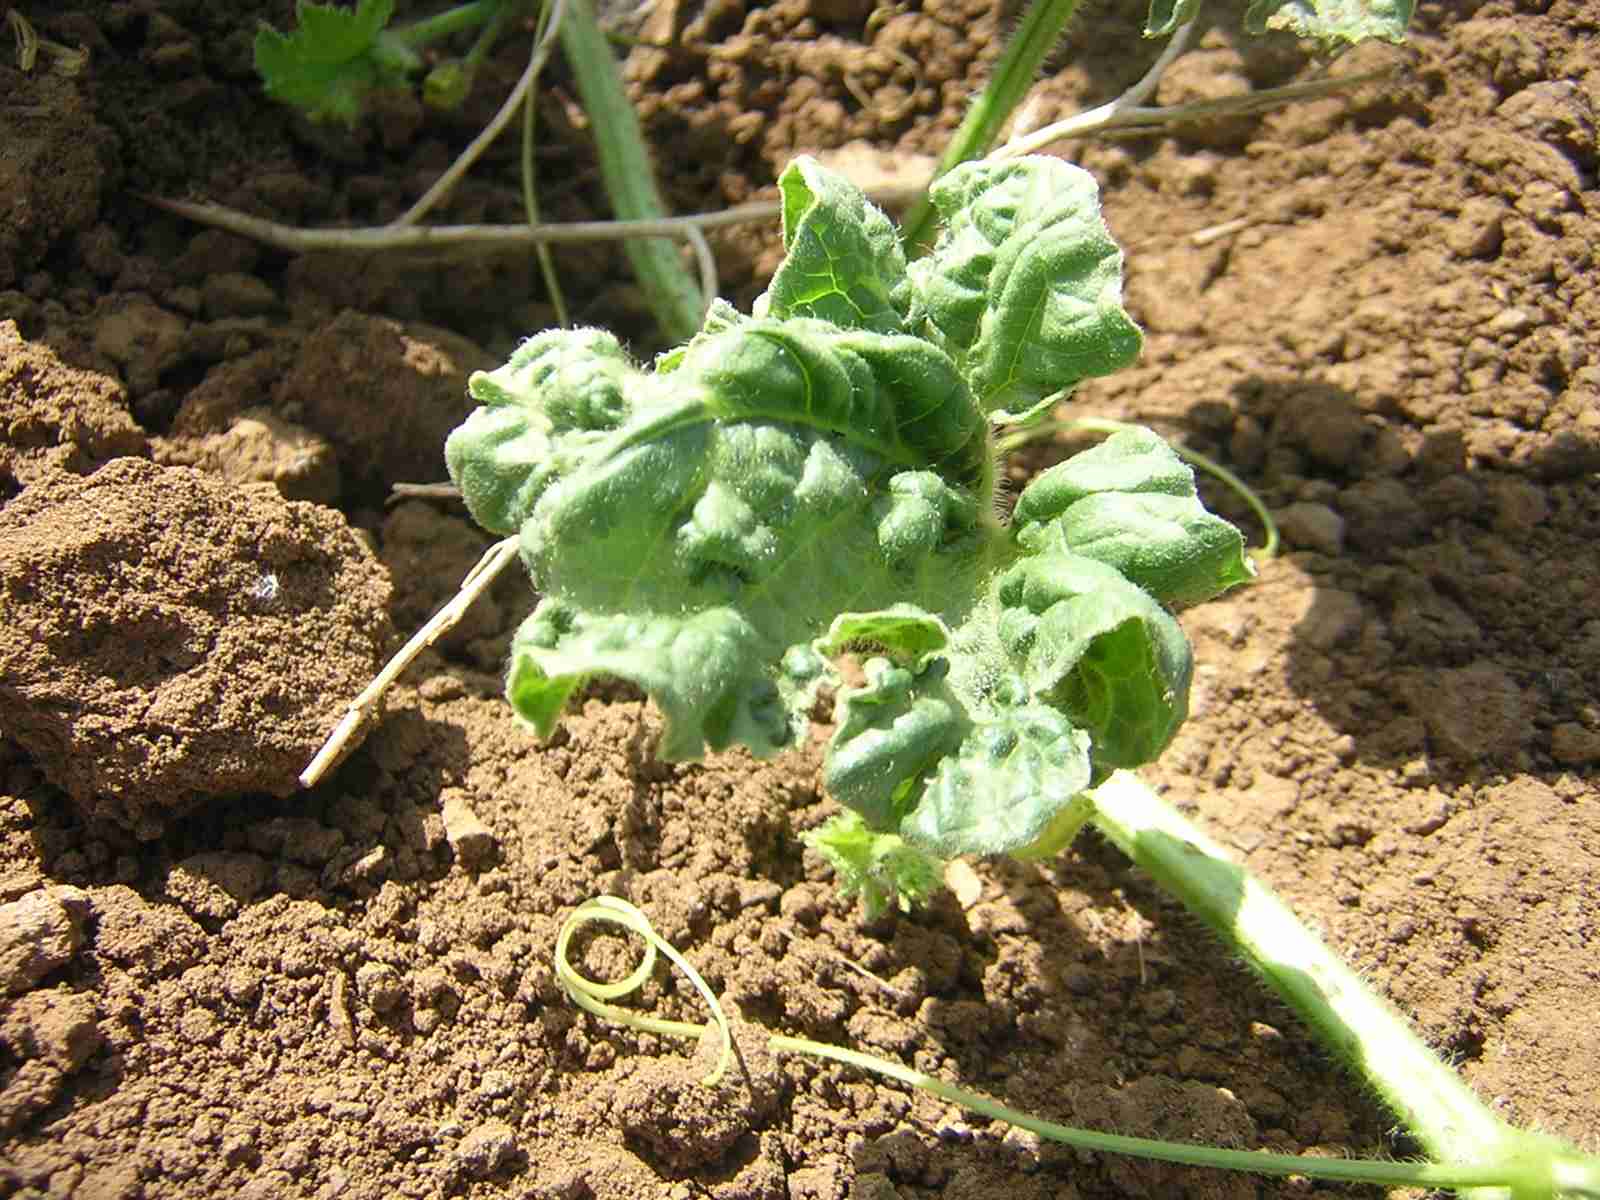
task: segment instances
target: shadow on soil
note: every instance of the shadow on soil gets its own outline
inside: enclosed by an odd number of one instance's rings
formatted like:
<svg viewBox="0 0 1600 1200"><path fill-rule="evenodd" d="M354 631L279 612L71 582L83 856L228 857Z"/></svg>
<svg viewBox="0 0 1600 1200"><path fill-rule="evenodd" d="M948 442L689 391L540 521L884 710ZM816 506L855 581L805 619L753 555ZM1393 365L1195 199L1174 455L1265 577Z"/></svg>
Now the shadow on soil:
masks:
<svg viewBox="0 0 1600 1200"><path fill-rule="evenodd" d="M1593 473L1600 470L1600 443L1558 431L1507 470L1473 465L1466 435L1455 429L1415 429L1404 419L1350 392L1324 384L1250 378L1235 387L1236 406L1206 402L1187 411L1183 441L1241 473L1284 524L1284 558L1311 581L1310 595L1294 584L1270 603L1235 594L1248 619L1270 638L1291 608L1286 680L1329 724L1352 740L1353 757L1371 765L1398 769L1420 759L1446 771L1472 771L1486 761L1536 772L1552 755L1552 729L1579 721L1584 706L1596 704L1600 643L1588 624L1592 615L1576 598L1600 585L1592 549L1600 532ZM1205 501L1244 528L1252 545L1262 536L1253 515L1222 483L1202 480ZM1252 418L1261 432L1253 445L1231 435L1238 414Z"/></svg>

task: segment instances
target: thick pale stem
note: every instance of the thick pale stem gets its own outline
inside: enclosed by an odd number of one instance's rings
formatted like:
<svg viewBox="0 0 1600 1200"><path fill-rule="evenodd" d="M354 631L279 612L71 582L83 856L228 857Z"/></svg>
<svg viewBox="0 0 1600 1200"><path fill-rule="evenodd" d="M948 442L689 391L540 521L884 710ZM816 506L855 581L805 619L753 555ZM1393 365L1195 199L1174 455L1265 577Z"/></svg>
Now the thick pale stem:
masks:
<svg viewBox="0 0 1600 1200"><path fill-rule="evenodd" d="M1421 1041L1398 1011L1369 988L1263 884L1229 859L1227 853L1131 773L1119 772L1094 791L1096 827L1207 924L1267 982L1319 1036L1319 1040L1368 1083L1439 1163L1500 1165L1510 1188L1473 1190L1474 1198L1550 1196L1560 1191L1588 1192L1600 1176L1600 1166L1560 1140L1516 1130L1499 1119L1454 1072Z"/></svg>
<svg viewBox="0 0 1600 1200"><path fill-rule="evenodd" d="M561 41L594 133L603 180L616 216L623 219L660 218L666 215L634 108L625 93L610 44L598 25L592 0L567 0L567 13L560 26ZM681 264L675 244L658 240L635 240L625 243L626 254L668 341L684 342L698 330L708 297L701 297L693 276Z"/></svg>

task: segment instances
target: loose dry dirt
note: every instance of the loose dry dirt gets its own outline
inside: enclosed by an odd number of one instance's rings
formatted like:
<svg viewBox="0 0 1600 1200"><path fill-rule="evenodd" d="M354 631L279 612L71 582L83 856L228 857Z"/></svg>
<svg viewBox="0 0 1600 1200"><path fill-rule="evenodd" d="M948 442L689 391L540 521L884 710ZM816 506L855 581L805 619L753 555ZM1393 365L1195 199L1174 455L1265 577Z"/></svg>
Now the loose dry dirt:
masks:
<svg viewBox="0 0 1600 1200"><path fill-rule="evenodd" d="M447 263L284 255L156 213L137 193L203 197L286 222L373 224L395 217L482 124L526 59L526 35L509 40L464 112L440 116L398 96L353 134L304 127L259 95L248 53L257 18L288 25L289 0L17 3L47 41L90 52L83 68L47 46L29 74L0 46L0 323L0 475L0 1191L32 1197L716 1197L739 1200L1304 1194L1307 1189L1065 1152L849 1070L766 1054L762 1029L875 1049L1061 1122L1323 1155L1413 1152L1295 1022L1117 853L1091 841L1047 866L968 863L929 910L864 927L798 837L829 814L813 755L668 766L652 761L655 715L622 692L595 695L542 747L511 721L496 678L507 634L531 601L511 580L392 696L386 720L327 783L289 794L299 753L488 544L447 502L384 507L390 483L441 478L439 435L462 413L464 376L553 319L527 255ZM1288 546L1254 587L1185 615L1201 661L1193 720L1151 777L1276 886L1510 1118L1594 1144L1600 1000L1600 289L1595 289L1597 12L1578 0L1478 3L1422 4L1400 82L1291 109L1139 140L1064 147L1101 179L1149 347L1139 368L1084 390L1076 411L1146 421L1241 472L1282 519ZM864 143L906 174L947 137L1014 15L983 0L662 3L627 68L673 204L686 212L762 197L789 155ZM575 904L604 891L638 902L740 1014L744 1071L703 1090L704 1052L607 1027L567 1005L549 966L555 929ZM1030 113L1039 123L1115 96L1153 59L1120 5L1073 33ZM1292 44L1246 42L1231 12L1163 82L1161 103L1277 85L1306 67ZM541 97L542 205L557 220L606 213L581 114L558 71ZM651 347L648 317L613 248L558 252L579 315ZM437 216L448 221L518 220L514 137L505 140ZM740 229L716 239L726 295L746 301L777 260L772 229ZM638 1003L697 1021L694 994L662 969ZM595 934L577 952L593 974L621 973L633 951L619 936ZM1207 498L1250 528L1249 513L1216 489Z"/></svg>

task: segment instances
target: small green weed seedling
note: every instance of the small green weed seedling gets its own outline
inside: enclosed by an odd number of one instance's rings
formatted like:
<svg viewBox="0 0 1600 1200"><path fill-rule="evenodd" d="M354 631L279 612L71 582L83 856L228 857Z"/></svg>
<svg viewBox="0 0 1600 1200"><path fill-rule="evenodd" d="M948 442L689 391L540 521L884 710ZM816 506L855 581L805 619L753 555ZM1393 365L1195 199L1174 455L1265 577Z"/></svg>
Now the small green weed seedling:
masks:
<svg viewBox="0 0 1600 1200"><path fill-rule="evenodd" d="M1508 1128L1267 890L1126 770L1155 758L1187 715L1191 650L1168 608L1206 599L1252 575L1238 531L1200 506L1190 469L1154 433L1130 428L1034 478L1003 520L996 501L996 425L1037 422L1076 382L1128 364L1141 337L1121 307L1121 255L1102 223L1091 177L1056 159L1023 157L958 166L932 188L943 229L928 256L908 263L896 228L849 183L803 158L780 178L786 258L750 316L717 303L696 336L643 371L601 330L545 331L468 386L481 405L447 441L446 462L472 513L485 528L514 537L542 599L514 637L506 694L515 710L543 736L555 729L569 697L591 675L619 676L644 688L666 716L660 754L680 760L738 744L766 756L798 744L820 700L835 699L823 780L845 809L807 839L870 912L913 905L941 884L943 859L957 855L1052 855L1090 821L1199 915L1392 1105L1436 1161L1424 1164L1305 1159L1113 1137L1039 1121L912 1070L849 1050L775 1035L771 1046L862 1066L1074 1146L1268 1174L1470 1189L1521 1198L1600 1194L1600 1165L1562 1142ZM590 1011L659 1032L699 1036L701 1027L647 1019L605 1003L647 976L657 946L695 975L627 903L605 896L573 913L558 942L557 969L573 998ZM565 958L572 929L585 920L611 920L646 936L651 952L630 978L608 985L582 979Z"/></svg>
<svg viewBox="0 0 1600 1200"><path fill-rule="evenodd" d="M409 25L391 29L395 0L359 0L354 8L297 0L295 29L289 35L264 26L254 41L254 63L269 95L306 113L311 119L353 123L360 115L369 94L378 89L405 86L424 64L420 51L428 45L463 31L481 27L482 32L465 57L448 59L434 66L424 78L423 97L436 107L455 107L465 99L479 64L492 45L510 11L528 7L520 0L473 0Z"/></svg>

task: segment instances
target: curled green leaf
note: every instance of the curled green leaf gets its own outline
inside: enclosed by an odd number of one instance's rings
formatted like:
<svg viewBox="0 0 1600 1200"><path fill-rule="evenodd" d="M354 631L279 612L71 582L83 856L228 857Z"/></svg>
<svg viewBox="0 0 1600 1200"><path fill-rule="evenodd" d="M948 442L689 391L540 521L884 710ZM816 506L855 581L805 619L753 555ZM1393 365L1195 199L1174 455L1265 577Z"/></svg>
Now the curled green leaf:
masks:
<svg viewBox="0 0 1600 1200"><path fill-rule="evenodd" d="M814 158L802 157L792 161L779 178L786 257L755 307L756 316L820 318L842 327L889 333L904 332L911 297L904 253L894 224L843 177L823 168Z"/></svg>
<svg viewBox="0 0 1600 1200"><path fill-rule="evenodd" d="M1187 715L1192 662L1189 645L1175 619L1146 592L1130 583L1114 567L1080 556L1050 550L1023 560L1003 575L999 583L1001 641L1020 668L1029 693L1052 704L1093 737L1093 760L1098 770L1138 766L1159 756Z"/></svg>
<svg viewBox="0 0 1600 1200"><path fill-rule="evenodd" d="M659 752L667 759L692 758L739 743L767 755L793 744L798 719L794 691L787 695L766 665L771 655L758 633L740 614L728 609L711 609L685 616L595 615L546 599L513 638L507 695L514 709L544 736L552 732L568 696L588 677L599 674L625 679L646 690L661 708L666 725Z"/></svg>
<svg viewBox="0 0 1600 1200"><path fill-rule="evenodd" d="M942 759L929 779L916 806L902 818L899 831L908 842L939 856L1010 853L1036 843L1091 782L1090 737L1060 712L1041 703L994 709L971 727L955 752Z"/></svg>
<svg viewBox="0 0 1600 1200"><path fill-rule="evenodd" d="M848 649L869 649L889 658L900 665L921 668L928 656L944 648L949 640L949 634L942 621L913 605L897 604L887 609L873 612L840 614L832 623L827 634L815 643L816 649L826 656L836 656Z"/></svg>
<svg viewBox="0 0 1600 1200"><path fill-rule="evenodd" d="M1164 603L1188 604L1206 600L1253 576L1240 533L1231 525L1207 512L1197 496L1192 471L1160 438L1146 429L1130 429L1114 434L1104 442L1040 474L1020 495L1013 517L1018 542L1033 553L1052 548L1105 562Z"/></svg>
<svg viewBox="0 0 1600 1200"><path fill-rule="evenodd" d="M910 267L919 309L936 341L955 359L982 408L1001 421L1025 419L1084 379L1105 374L1130 364L1140 351L1141 334L1121 306L1121 254L1100 216L1097 184L1087 172L1055 158L1027 157L1003 161L964 163L934 182L929 194L945 225L931 254Z"/></svg>
<svg viewBox="0 0 1600 1200"><path fill-rule="evenodd" d="M843 804L861 814L871 828L893 828L901 813L915 803L921 775L960 743L966 726L961 701L950 693L945 678L949 664L938 659L920 672L891 664L887 659L873 658L864 665L866 681L862 687L841 689L837 702L838 725L829 743L823 778L829 792Z"/></svg>

